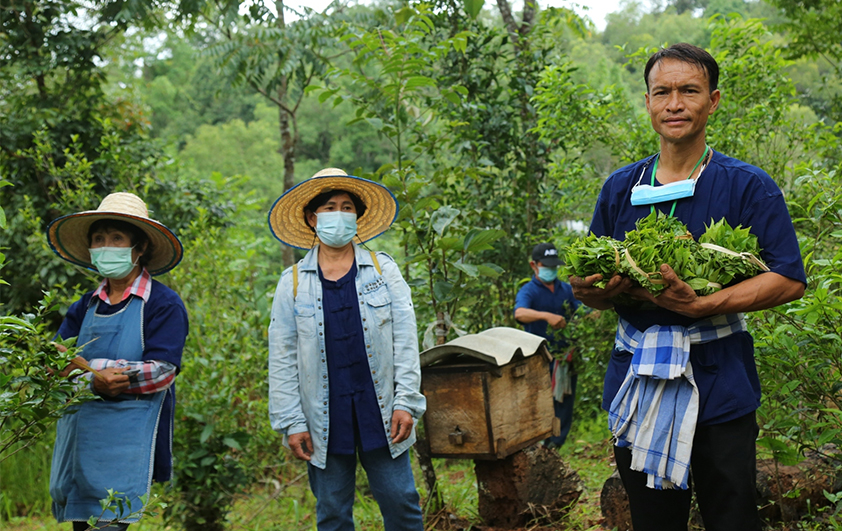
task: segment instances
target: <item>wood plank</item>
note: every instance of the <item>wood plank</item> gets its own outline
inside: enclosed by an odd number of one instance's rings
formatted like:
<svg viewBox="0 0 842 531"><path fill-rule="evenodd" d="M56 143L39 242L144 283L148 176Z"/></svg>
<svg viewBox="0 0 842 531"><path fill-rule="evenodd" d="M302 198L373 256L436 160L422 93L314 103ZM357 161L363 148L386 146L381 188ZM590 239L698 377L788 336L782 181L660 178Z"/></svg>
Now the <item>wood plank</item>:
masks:
<svg viewBox="0 0 842 531"><path fill-rule="evenodd" d="M431 455L435 457L445 457L493 454L493 449L488 438L482 379L486 372L465 372L429 371L425 369L422 373L422 391L427 399L427 410L424 419ZM457 426L461 434L462 445L451 444L450 434L455 432Z"/></svg>
<svg viewBox="0 0 842 531"><path fill-rule="evenodd" d="M494 438L505 439L507 449L504 454L508 456L513 448L522 448L526 442L548 437L552 432L554 414L550 384L550 376L547 362L540 356L534 356L505 367L501 378L489 377L489 386L488 397L492 420ZM494 453L501 453L496 448Z"/></svg>

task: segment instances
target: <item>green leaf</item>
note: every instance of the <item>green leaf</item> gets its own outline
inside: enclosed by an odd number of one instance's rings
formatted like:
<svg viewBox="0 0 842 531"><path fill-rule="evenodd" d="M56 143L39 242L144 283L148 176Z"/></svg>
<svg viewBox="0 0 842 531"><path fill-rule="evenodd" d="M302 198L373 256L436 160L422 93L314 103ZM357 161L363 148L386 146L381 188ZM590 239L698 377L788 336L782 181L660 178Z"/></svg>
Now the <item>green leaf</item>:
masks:
<svg viewBox="0 0 842 531"><path fill-rule="evenodd" d="M436 298L439 302L447 302L452 298L453 284L447 281L436 281L433 286L433 291Z"/></svg>
<svg viewBox="0 0 842 531"><path fill-rule="evenodd" d="M476 278L479 274L479 268L475 265L463 263L460 261L456 262L451 262L451 265L455 268L463 272L472 278Z"/></svg>
<svg viewBox="0 0 842 531"><path fill-rule="evenodd" d="M466 13L470 18L475 20L481 11L485 0L463 0L464 9Z"/></svg>
<svg viewBox="0 0 842 531"><path fill-rule="evenodd" d="M494 249L490 244L506 235L506 232L500 229L484 229L486 230L471 229L464 239L463 248L464 252L473 253L485 250Z"/></svg>
<svg viewBox="0 0 842 531"><path fill-rule="evenodd" d="M199 441L204 444L212 434L213 432L213 425L211 424L206 424L203 429L200 436Z"/></svg>
<svg viewBox="0 0 842 531"><path fill-rule="evenodd" d="M441 237L447 229L462 212L458 209L445 205L444 205L435 211L432 216L431 221L432 227Z"/></svg>
<svg viewBox="0 0 842 531"><path fill-rule="evenodd" d="M427 86L436 86L435 82L431 78L424 76L414 76L407 79L404 87L408 89Z"/></svg>

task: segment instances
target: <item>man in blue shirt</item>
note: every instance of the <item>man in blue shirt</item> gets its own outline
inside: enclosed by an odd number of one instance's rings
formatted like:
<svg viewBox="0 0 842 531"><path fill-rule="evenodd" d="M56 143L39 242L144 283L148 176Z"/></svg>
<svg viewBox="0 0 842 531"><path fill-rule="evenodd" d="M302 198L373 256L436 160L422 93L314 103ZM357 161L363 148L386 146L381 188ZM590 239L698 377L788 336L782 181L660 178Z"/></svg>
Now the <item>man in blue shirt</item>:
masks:
<svg viewBox="0 0 842 531"><path fill-rule="evenodd" d="M606 181L598 199L590 229L597 236L607 235L621 241L638 220L655 209L680 219L696 239L705 231L705 224L725 218L729 225L748 227L759 240L762 258L771 270L707 296L698 296L688 284L679 279L668 263L659 268L668 287L656 297L617 274L601 289L592 286L602 275L569 279L576 297L591 308L617 310L623 331L641 337L639 345L657 344L663 333L687 333L716 321L740 325L730 329L720 326L715 340L690 341L688 366L692 366L688 380L697 391L697 417L694 409L693 437L678 442L693 445L688 461L700 511L707 531L757 531L761 528L755 503L756 438L758 431L755 412L760 403L760 382L755 365L752 337L745 329L742 313L767 309L802 297L807 282L795 233L780 189L764 170L714 151L705 142L706 119L717 109L721 96L717 88L719 69L713 57L704 50L682 42L652 54L643 73L647 88L645 99L652 126L660 137L660 153L615 171ZM650 488L648 473L635 466L635 452L648 452L651 448L634 444L632 448L615 446L615 460L629 498L633 526L636 531L686 531L692 490ZM614 348L605 379L603 407L611 411L628 376L637 377L629 368L641 349ZM685 189L686 194L661 195L670 183L681 183L695 179L695 187ZM616 305L613 297L625 292L647 305ZM653 436L670 437L663 430ZM638 201L633 206L632 197L636 192Z"/></svg>
<svg viewBox="0 0 842 531"><path fill-rule="evenodd" d="M530 266L534 273L532 280L523 286L516 295L514 314L516 320L522 324L527 332L546 338L548 342L548 348L556 359L550 365L555 415L560 421L561 430L559 436L550 437L545 443L550 448L560 447L564 443L572 425L572 416L576 382L576 375L573 369L572 350L560 333L567 325L567 320L581 304L573 295L571 287L568 283L557 280L557 267L562 264L555 246L550 243L540 243L533 248Z"/></svg>

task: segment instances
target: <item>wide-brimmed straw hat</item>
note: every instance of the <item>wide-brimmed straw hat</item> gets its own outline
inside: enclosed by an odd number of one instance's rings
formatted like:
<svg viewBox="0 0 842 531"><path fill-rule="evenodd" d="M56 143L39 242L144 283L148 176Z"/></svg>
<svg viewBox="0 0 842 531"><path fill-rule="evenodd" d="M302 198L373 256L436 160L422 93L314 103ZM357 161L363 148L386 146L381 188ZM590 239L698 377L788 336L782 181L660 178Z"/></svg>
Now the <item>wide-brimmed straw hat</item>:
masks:
<svg viewBox="0 0 842 531"><path fill-rule="evenodd" d="M111 193L105 197L96 210L76 213L60 217L52 221L47 229L48 240L51 247L58 256L72 263L94 270L89 251L88 231L93 223L102 219L113 219L131 223L145 232L150 241L152 254L146 267L150 274L159 275L167 272L175 267L183 258L183 246L175 234L168 228L159 222L149 218L148 210L144 201L133 193Z"/></svg>
<svg viewBox="0 0 842 531"><path fill-rule="evenodd" d="M283 243L289 246L302 249L311 249L315 243L314 232L305 221L304 208L314 197L322 193L339 190L354 193L366 206L365 212L357 221L357 235L360 241L365 242L377 237L387 230L397 217L398 211L398 202L390 190L381 184L355 176L347 175L345 171L335 168L327 168L318 172L310 178L291 188L278 198L268 213L268 222L273 235Z"/></svg>

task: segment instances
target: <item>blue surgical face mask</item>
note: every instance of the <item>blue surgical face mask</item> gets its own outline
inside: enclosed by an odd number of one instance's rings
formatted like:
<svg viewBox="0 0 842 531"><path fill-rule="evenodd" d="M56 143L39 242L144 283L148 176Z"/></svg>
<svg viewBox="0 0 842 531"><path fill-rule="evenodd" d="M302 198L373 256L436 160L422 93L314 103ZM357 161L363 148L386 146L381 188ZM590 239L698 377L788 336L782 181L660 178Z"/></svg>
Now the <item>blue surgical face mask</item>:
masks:
<svg viewBox="0 0 842 531"><path fill-rule="evenodd" d="M357 232L357 217L355 213L349 212L332 211L328 212L317 213L317 223L315 228L317 236L321 242L330 247L339 248L343 247L352 241Z"/></svg>
<svg viewBox="0 0 842 531"><path fill-rule="evenodd" d="M644 185L638 184L633 187L631 195L631 204L635 206L642 205L648 205L690 197L694 196L696 180L691 179L687 179L659 186Z"/></svg>
<svg viewBox="0 0 842 531"><path fill-rule="evenodd" d="M132 253L133 247L100 247L89 249L91 257L91 262L104 277L112 279L122 279L129 275L137 264L132 261Z"/></svg>
<svg viewBox="0 0 842 531"><path fill-rule="evenodd" d="M550 267L538 266L538 278L542 281L546 283L550 283L557 279L558 274L557 271L557 267Z"/></svg>

